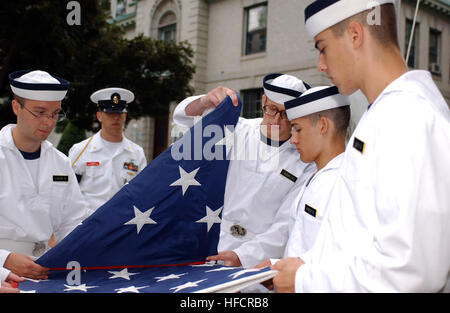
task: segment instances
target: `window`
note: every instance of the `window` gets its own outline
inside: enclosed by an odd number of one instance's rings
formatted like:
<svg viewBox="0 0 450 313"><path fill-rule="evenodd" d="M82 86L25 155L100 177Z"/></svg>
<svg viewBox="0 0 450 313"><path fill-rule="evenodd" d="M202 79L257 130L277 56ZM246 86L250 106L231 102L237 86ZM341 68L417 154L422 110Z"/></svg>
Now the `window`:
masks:
<svg viewBox="0 0 450 313"><path fill-rule="evenodd" d="M245 118L255 118L263 116L261 99L265 91L261 88L255 89L243 90L239 93L242 95L243 106L242 104L242 113L241 115Z"/></svg>
<svg viewBox="0 0 450 313"><path fill-rule="evenodd" d="M245 9L244 16L244 55L246 55L260 52L264 52L266 49L267 18L267 3L257 5Z"/></svg>
<svg viewBox="0 0 450 313"><path fill-rule="evenodd" d="M440 65L440 61L441 39L441 32L437 30L434 29L430 29L429 38L429 70L434 74L440 74L441 72Z"/></svg>
<svg viewBox="0 0 450 313"><path fill-rule="evenodd" d="M164 14L160 20L159 22L158 29L158 39L165 41L176 41L176 17L174 13L170 12L169 12L165 14Z"/></svg>
<svg viewBox="0 0 450 313"><path fill-rule="evenodd" d="M127 0L117 0L116 5L115 18L126 15Z"/></svg>
<svg viewBox="0 0 450 313"><path fill-rule="evenodd" d="M417 46L418 48L419 36L419 23L416 22L415 28L414 31L414 35L412 41L409 58L407 61L408 66L412 68L414 68L418 67L418 54L416 48ZM408 48L409 42L411 34L412 29L413 21L409 19L406 19L405 32L405 57L406 59Z"/></svg>

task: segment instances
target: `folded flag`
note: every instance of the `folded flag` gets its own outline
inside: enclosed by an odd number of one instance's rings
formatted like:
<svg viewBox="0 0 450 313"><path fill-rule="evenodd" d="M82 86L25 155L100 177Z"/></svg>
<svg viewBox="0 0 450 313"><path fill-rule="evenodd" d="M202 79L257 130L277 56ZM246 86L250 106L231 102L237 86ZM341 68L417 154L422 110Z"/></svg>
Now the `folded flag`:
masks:
<svg viewBox="0 0 450 313"><path fill-rule="evenodd" d="M52 269L65 269L70 262L77 262L82 269L114 269L160 265L183 265L195 262L203 262L207 256L216 254L224 197L225 184L229 161L226 157L226 150L224 146L216 143L224 137L226 127L233 129L239 118L241 103L236 107L232 105L231 100L228 96L215 110L206 116L179 139L182 144L173 145L155 159L138 175L111 199L98 209L78 226L56 246L39 258L36 263ZM178 160L181 150L183 158ZM175 146L178 151L172 151Z"/></svg>
<svg viewBox="0 0 450 313"><path fill-rule="evenodd" d="M189 265L183 266L134 268L91 270L81 271L80 284L70 284L71 272L61 271L52 272L48 280L27 280L19 284L20 292L31 293L177 293L208 292L231 292L239 290L246 286L246 283L256 283L273 277L275 272L268 268L258 269L245 269L205 263L201 265Z"/></svg>
<svg viewBox="0 0 450 313"><path fill-rule="evenodd" d="M141 173L76 228L61 242L38 259L37 263L53 269L47 280L27 280L19 284L19 289L23 292L52 293L125 293L162 292L167 293L202 292L235 292L247 286L273 277L277 273L268 269L247 269L230 267L204 262L207 256L216 254L219 235L228 162L226 155L230 148L225 143L238 120L241 104L234 108L228 96L215 110L193 126L183 137L149 164Z"/></svg>

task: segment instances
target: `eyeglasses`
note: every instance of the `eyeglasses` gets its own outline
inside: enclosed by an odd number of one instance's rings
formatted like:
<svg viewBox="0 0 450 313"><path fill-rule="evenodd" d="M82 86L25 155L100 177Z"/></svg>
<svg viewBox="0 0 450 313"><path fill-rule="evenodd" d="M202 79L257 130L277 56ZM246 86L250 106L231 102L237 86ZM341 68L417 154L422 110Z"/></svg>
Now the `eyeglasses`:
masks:
<svg viewBox="0 0 450 313"><path fill-rule="evenodd" d="M272 105L264 105L263 108L264 114L266 114L269 116L276 116L277 113L279 113L281 118L287 120L287 115L285 110L279 110L276 106Z"/></svg>
<svg viewBox="0 0 450 313"><path fill-rule="evenodd" d="M37 114L31 111L24 106L25 105L18 101L17 101L21 106L24 109L34 116L35 118L40 119L46 118L52 120L59 122L65 119L66 118L66 114L61 110L57 112L51 114L37 113Z"/></svg>

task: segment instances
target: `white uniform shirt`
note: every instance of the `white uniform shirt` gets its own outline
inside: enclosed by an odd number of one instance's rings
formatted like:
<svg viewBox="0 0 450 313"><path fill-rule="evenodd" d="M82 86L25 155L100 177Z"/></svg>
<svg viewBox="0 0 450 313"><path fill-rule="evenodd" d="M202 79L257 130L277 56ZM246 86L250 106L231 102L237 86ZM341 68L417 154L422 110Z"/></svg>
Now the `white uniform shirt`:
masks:
<svg viewBox="0 0 450 313"><path fill-rule="evenodd" d="M365 291L382 292L394 291L409 292L450 292L450 112L445 101L433 82L429 73L425 71L409 71L388 85L363 116L349 142L329 204L329 214L322 226L315 244L307 254L302 256L306 263L296 271L295 292L361 292Z"/></svg>
<svg viewBox="0 0 450 313"><path fill-rule="evenodd" d="M0 284L1 282L1 281L5 281L10 273L10 271L2 267L0 267Z"/></svg>
<svg viewBox="0 0 450 313"><path fill-rule="evenodd" d="M3 267L5 261L10 252L2 249L0 249L0 284L1 282L1 281L5 281L7 278L10 272L9 270Z"/></svg>
<svg viewBox="0 0 450 313"><path fill-rule="evenodd" d="M241 263L244 267L252 267L269 258L278 257L283 254L286 242L283 238L288 226L289 206L281 206L283 200L296 184L302 185L308 176L303 173L311 166L302 162L297 151L290 143L286 142L279 147L272 147L261 140L260 126L262 118L248 119L240 118L235 128L236 142L232 149L225 190L220 236L218 247L218 251L232 250L239 256ZM174 122L190 128L193 124L194 118L185 115L185 107L199 96L188 98L178 105L174 113ZM232 227L237 225L244 228L247 233L243 236L233 235ZM295 183L287 177L291 175L297 178Z"/></svg>
<svg viewBox="0 0 450 313"><path fill-rule="evenodd" d="M80 183L80 187L81 191L89 205L90 213L92 213L99 207L110 199L129 181L139 173L147 164L143 148L124 137L120 145L112 156L101 137L99 131L94 136L89 144L73 166L75 173L82 176ZM89 138L72 146L69 152L69 158L74 161L86 145L89 140Z"/></svg>
<svg viewBox="0 0 450 313"><path fill-rule="evenodd" d="M311 249L316 239L322 223L327 213L327 205L336 180L339 168L343 158L343 152L330 161L319 171L312 176L306 183L300 193L300 200L296 206L291 210L290 219L294 219L292 230L290 230L288 243L287 243L284 257L298 257L302 254Z"/></svg>
<svg viewBox="0 0 450 313"><path fill-rule="evenodd" d="M79 224L87 215L86 204L82 196L69 160L66 156L54 148L50 142L46 141L42 142L39 163L39 171L38 184L34 183L30 172L22 155L14 143L11 132L15 125L10 124L0 130L0 175L2 182L0 186L0 242L4 240L28 243L47 242L53 233L55 238L58 243ZM7 255L0 254L0 265L4 262ZM0 245L0 249L6 249Z"/></svg>

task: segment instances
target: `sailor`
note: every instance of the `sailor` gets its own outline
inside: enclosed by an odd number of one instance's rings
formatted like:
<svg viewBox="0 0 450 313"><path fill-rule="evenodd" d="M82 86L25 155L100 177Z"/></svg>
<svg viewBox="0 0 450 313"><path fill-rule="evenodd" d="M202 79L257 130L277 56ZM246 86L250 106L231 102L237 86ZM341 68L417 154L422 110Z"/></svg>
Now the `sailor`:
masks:
<svg viewBox="0 0 450 313"><path fill-rule="evenodd" d="M282 255L284 248L284 239L287 235L287 230L289 211L287 206L281 206L282 201L297 184L302 184L308 175L304 173L312 170L312 165L300 161L294 147L289 144L290 126L283 103L299 96L310 87L307 84L292 75L270 74L263 79L264 93L262 100L263 118L248 119L240 118L234 130L234 144L230 149L231 154L225 190L220 236L218 247L218 255L208 257L207 260L221 260L228 266L252 267L269 258ZM174 111L174 122L188 127L193 125L195 116L204 116L216 107L226 96L230 96L237 106L237 97L235 91L224 87L218 87L206 95L190 97L182 101Z"/></svg>
<svg viewBox="0 0 450 313"><path fill-rule="evenodd" d="M290 209L289 224L289 232L285 242L286 246L283 257L297 257L312 248L323 221L327 213L327 203L337 177L339 167L342 161L345 145L345 141L350 119L350 102L347 96L340 95L336 86L318 86L307 90L298 98L285 102L286 113L291 123L292 129L291 144L295 146L299 154L299 158L305 163L314 162L317 170L311 175L300 189L290 193L290 197L285 200L282 205L289 205ZM271 265L277 260L267 260L255 267L259 268ZM254 288L250 291L268 292L259 285L258 290ZM267 288L272 289L272 281L263 283Z"/></svg>
<svg viewBox="0 0 450 313"><path fill-rule="evenodd" d="M101 125L101 130L89 138L72 146L69 153L73 168L77 176L81 190L89 206L90 213L92 213L111 198L119 190L146 167L146 158L142 147L126 138L123 133L124 124L127 116L127 107L135 98L131 91L121 88L106 88L94 92L89 99L96 104L98 109L96 116Z"/></svg>
<svg viewBox="0 0 450 313"><path fill-rule="evenodd" d="M348 95L360 89L371 104L362 117L346 147L336 183L328 203L328 214L323 222L312 249L296 258L287 258L275 264L274 269L280 270L274 281L277 292L450 292L450 163L450 110L428 71L418 70L408 71L398 45L396 12L393 0L341 0L337 1L315 1L305 9L306 28L314 40L319 53L318 69L326 73L342 94ZM378 15L379 23L372 23L374 14Z"/></svg>
<svg viewBox="0 0 450 313"><path fill-rule="evenodd" d="M350 119L349 98L340 94L336 86L320 86L309 89L298 98L285 103L286 111L288 118L291 122L292 134L290 141L297 149L303 162L315 162L317 170L306 182L299 194L300 198L299 203L295 203L290 213L290 219L293 226L289 233L289 237L284 256L289 257L295 257L299 256L312 248L327 211L327 203L335 183L345 148L345 141Z"/></svg>
<svg viewBox="0 0 450 313"><path fill-rule="evenodd" d="M45 278L49 271L34 263L32 259L37 257L46 251L48 241L53 233L56 243L60 241L78 225L87 215L86 206L68 158L56 149L46 139L53 129L57 121L65 116L61 108L61 102L67 93L69 82L43 71L17 71L9 75L10 85L13 93L12 108L17 118L17 124L10 124L0 129L0 176L3 182L0 186L0 265L18 275L33 278Z"/></svg>

